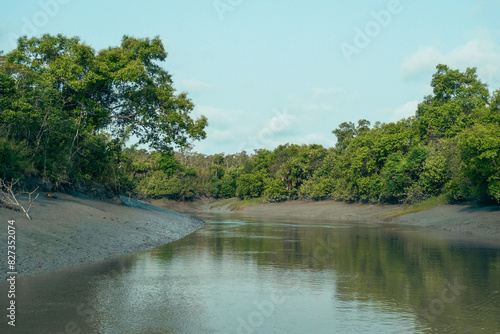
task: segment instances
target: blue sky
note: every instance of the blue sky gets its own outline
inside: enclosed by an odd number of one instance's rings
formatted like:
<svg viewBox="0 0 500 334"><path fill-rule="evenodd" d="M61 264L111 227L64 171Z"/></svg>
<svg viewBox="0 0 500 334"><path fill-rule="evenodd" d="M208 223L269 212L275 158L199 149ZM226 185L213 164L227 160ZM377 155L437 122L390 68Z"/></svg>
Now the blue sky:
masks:
<svg viewBox="0 0 500 334"><path fill-rule="evenodd" d="M196 106L192 116L204 115L208 117L207 140L195 143L194 150L205 154L224 153L228 154L258 148L272 148L285 143L334 145L336 139L331 133L340 123L364 118L372 121L389 122L413 115L417 105L431 90L429 84L437 64L444 63L453 68L477 67L480 78L489 84L491 90L500 89L500 2L494 0L472 1L414 1L410 0L340 1L205 0L201 1L63 0L25 0L4 2L0 16L0 50L8 51L14 48L16 37L23 34L38 36L45 33L77 36L97 50L118 45L125 34L140 37L160 36L169 54L164 66L172 74L176 90L188 92Z"/></svg>

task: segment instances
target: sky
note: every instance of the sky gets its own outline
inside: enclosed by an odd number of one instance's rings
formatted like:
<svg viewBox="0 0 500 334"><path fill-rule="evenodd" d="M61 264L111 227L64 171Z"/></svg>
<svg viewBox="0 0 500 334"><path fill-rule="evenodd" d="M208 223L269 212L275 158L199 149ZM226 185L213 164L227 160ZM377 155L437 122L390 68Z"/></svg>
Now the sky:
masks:
<svg viewBox="0 0 500 334"><path fill-rule="evenodd" d="M123 34L140 38L160 36L169 55L163 66L172 76L177 92L187 92L195 105L192 117L207 116L209 123L206 140L194 142L193 151L206 154L248 152L258 148L272 149L284 143L335 145L336 138L331 132L342 122L366 119L372 122L390 122L414 115L418 103L431 92L430 81L437 65L441 63L460 70L475 66L480 79L488 84L491 91L500 89L500 0L461 1L363 0L351 1L315 0L311 1L241 0L133 0L25 0L3 2L0 17L0 50L7 52L15 48L17 38L22 35L35 36L61 33L69 37L78 36L97 51L112 46L119 46Z"/></svg>

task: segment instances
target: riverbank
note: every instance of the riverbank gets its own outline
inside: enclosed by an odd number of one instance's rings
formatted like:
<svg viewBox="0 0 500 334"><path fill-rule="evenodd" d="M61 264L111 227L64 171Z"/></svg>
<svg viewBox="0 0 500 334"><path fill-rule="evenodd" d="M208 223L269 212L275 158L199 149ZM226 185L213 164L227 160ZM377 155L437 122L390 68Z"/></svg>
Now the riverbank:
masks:
<svg viewBox="0 0 500 334"><path fill-rule="evenodd" d="M307 201L297 200L278 203L270 203L260 204L244 207L239 210L230 210L235 205L234 201L215 201L206 199L188 204L162 200L152 201L155 205L176 211L194 215L213 214L222 214L237 217L280 218L335 220L412 225L437 230L446 231L460 235L483 238L496 242L500 242L500 206L481 206L470 204L443 205L422 211L403 215L398 215L404 208L400 205L379 205L355 203L351 204L333 201Z"/></svg>
<svg viewBox="0 0 500 334"><path fill-rule="evenodd" d="M108 201L98 200L76 193L70 194L54 193L52 198L40 195L29 212L33 219L29 221L23 213L0 208L0 219L3 227L0 231L0 239L3 246L1 250L0 272L5 274L11 270L7 270L7 224L9 219L14 219L16 242L16 269L19 276L26 276L68 267L95 262L126 254L147 250L180 239L205 225L203 221L137 201L121 198L126 205L117 199Z"/></svg>
<svg viewBox="0 0 500 334"><path fill-rule="evenodd" d="M471 204L455 205L445 205L419 212L394 217L394 213L403 210L403 206L391 205L350 204L332 201L294 201L260 204L244 207L239 210L230 210L234 201L216 201L212 199L204 199L193 202L179 202L163 200L156 200L149 204L124 198L113 201L98 200L79 194L68 194L54 193L55 198L39 197L30 212L34 220L29 220L20 212L16 212L0 208L0 221L4 222L4 228L0 229L0 239L5 246L0 251L2 258L7 259L7 222L11 219L15 219L16 237L16 269L20 277L103 260L122 255L147 250L177 240L204 226L203 222L187 215L202 217L207 214L220 214L225 216L276 219L335 220L412 225L500 242L500 206L475 206ZM7 261L2 261L0 265L1 272L8 273Z"/></svg>

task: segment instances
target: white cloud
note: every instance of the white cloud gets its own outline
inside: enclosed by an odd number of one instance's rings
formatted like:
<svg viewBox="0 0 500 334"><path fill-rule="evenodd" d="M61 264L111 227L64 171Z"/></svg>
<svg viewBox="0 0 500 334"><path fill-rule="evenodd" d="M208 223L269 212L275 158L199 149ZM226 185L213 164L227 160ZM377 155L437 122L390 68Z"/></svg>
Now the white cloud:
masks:
<svg viewBox="0 0 500 334"><path fill-rule="evenodd" d="M305 107L305 111L306 110L310 112L327 111L333 111L334 109L334 107L326 104L312 104L314 105L309 105Z"/></svg>
<svg viewBox="0 0 500 334"><path fill-rule="evenodd" d="M260 131L263 132L278 133L283 132L292 128L293 126L293 122L296 117L285 110L266 120L264 128Z"/></svg>
<svg viewBox="0 0 500 334"><path fill-rule="evenodd" d="M265 116L254 111L238 109L226 109L209 106L197 106L193 112L193 117L198 117L203 114L208 118L209 125L206 130L207 134L207 139L202 142L195 143L195 149L210 153L225 151L227 152L238 152L244 150L248 152L253 152L253 149L264 148L272 149L278 145L286 142L291 133L296 132L297 124L296 116L285 108L282 110L275 110L269 113Z"/></svg>
<svg viewBox="0 0 500 334"><path fill-rule="evenodd" d="M315 99L325 96L333 95L341 93L345 93L345 89L340 87L330 87L328 88L317 88L314 90L313 97Z"/></svg>
<svg viewBox="0 0 500 334"><path fill-rule="evenodd" d="M271 149L286 142L289 135L296 127L297 120L294 114L289 113L286 108L279 112L275 111L275 115L269 118L265 122L258 124L253 124L252 131L246 134L237 133L238 137L242 139L241 149L250 152L254 149L263 148ZM251 128L251 124L246 124L245 127L247 129Z"/></svg>
<svg viewBox="0 0 500 334"><path fill-rule="evenodd" d="M421 48L415 53L405 59L401 69L405 77L410 77L418 75L423 72L427 73L429 70L433 70L436 65L443 62L444 57L439 51L432 47L424 47L426 48Z"/></svg>
<svg viewBox="0 0 500 334"><path fill-rule="evenodd" d="M459 46L454 49L447 52L434 47L427 47L421 48L405 59L401 67L401 71L404 77L410 79L435 72L435 66L439 64L445 64L453 68L457 68L463 70L468 67L476 67L479 76L481 80L493 86L498 85L500 81L500 45L489 38L487 33L481 32L464 45Z"/></svg>
<svg viewBox="0 0 500 334"><path fill-rule="evenodd" d="M239 109L226 109L209 106L205 106L196 106L192 114L193 117L198 117L202 115L206 116L210 125L230 125L234 126L240 120L245 117L246 117L247 113L246 111Z"/></svg>
<svg viewBox="0 0 500 334"><path fill-rule="evenodd" d="M216 142L229 140L234 139L234 132L228 129L222 130L224 129L217 129L213 128L207 130L207 134L210 138L212 141L216 141Z"/></svg>
<svg viewBox="0 0 500 334"><path fill-rule="evenodd" d="M398 107L394 110L392 114L391 121L396 121L400 120L404 118L407 118L411 116L414 116L419 102L417 101L410 101L405 104Z"/></svg>
<svg viewBox="0 0 500 334"><path fill-rule="evenodd" d="M213 85L196 79L188 79L186 80L181 80L177 83L179 83L180 90L185 91L192 93L199 92L206 92L211 90L215 87Z"/></svg>

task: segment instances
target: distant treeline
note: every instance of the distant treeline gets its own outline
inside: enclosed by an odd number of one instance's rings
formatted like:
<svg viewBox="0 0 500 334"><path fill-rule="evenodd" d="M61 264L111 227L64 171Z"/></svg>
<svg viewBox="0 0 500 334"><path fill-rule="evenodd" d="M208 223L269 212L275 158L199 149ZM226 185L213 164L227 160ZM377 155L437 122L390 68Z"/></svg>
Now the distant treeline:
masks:
<svg viewBox="0 0 500 334"><path fill-rule="evenodd" d="M479 80L474 68L461 72L439 64L431 82L433 92L419 104L415 116L392 123L345 122L332 131L337 140L335 147L327 148L320 145L282 145L272 150L261 149L250 153L206 155L190 152L188 141L205 137L206 119L192 120L188 115L194 106L184 92L175 96L170 77L154 61L164 60L166 54L159 40L124 38L121 47L95 52L75 39L47 36L40 39L20 39L18 48L0 59L0 179L21 178L33 175L51 181L56 185L94 182L104 184L118 192L148 197L190 200L205 196L220 198L231 197L249 198L264 197L270 201L304 198L317 200L326 199L380 203L409 203L440 195L452 201L473 200L490 200L500 202L500 89L490 95L487 85ZM131 134L137 135L141 143L150 144L152 151L124 146Z"/></svg>
<svg viewBox="0 0 500 334"><path fill-rule="evenodd" d="M451 201L476 200L487 200L500 201L500 90L490 96L487 86L478 79L475 69L468 69L463 73L439 64L431 82L433 94L425 97L419 105L415 116L392 123L377 123L372 126L367 120L361 120L356 123L346 122L331 132L337 137L337 145L331 149L318 145L282 145L273 150L260 149L249 155L245 152L232 155L217 154L208 156L196 153L177 152L172 156L133 150L128 151L132 161L133 176L130 180L136 193L146 196L180 199L193 199L201 196L253 198L265 196L270 201L279 201L293 198L326 199L380 203L409 203L423 200L432 196L444 195Z"/></svg>

